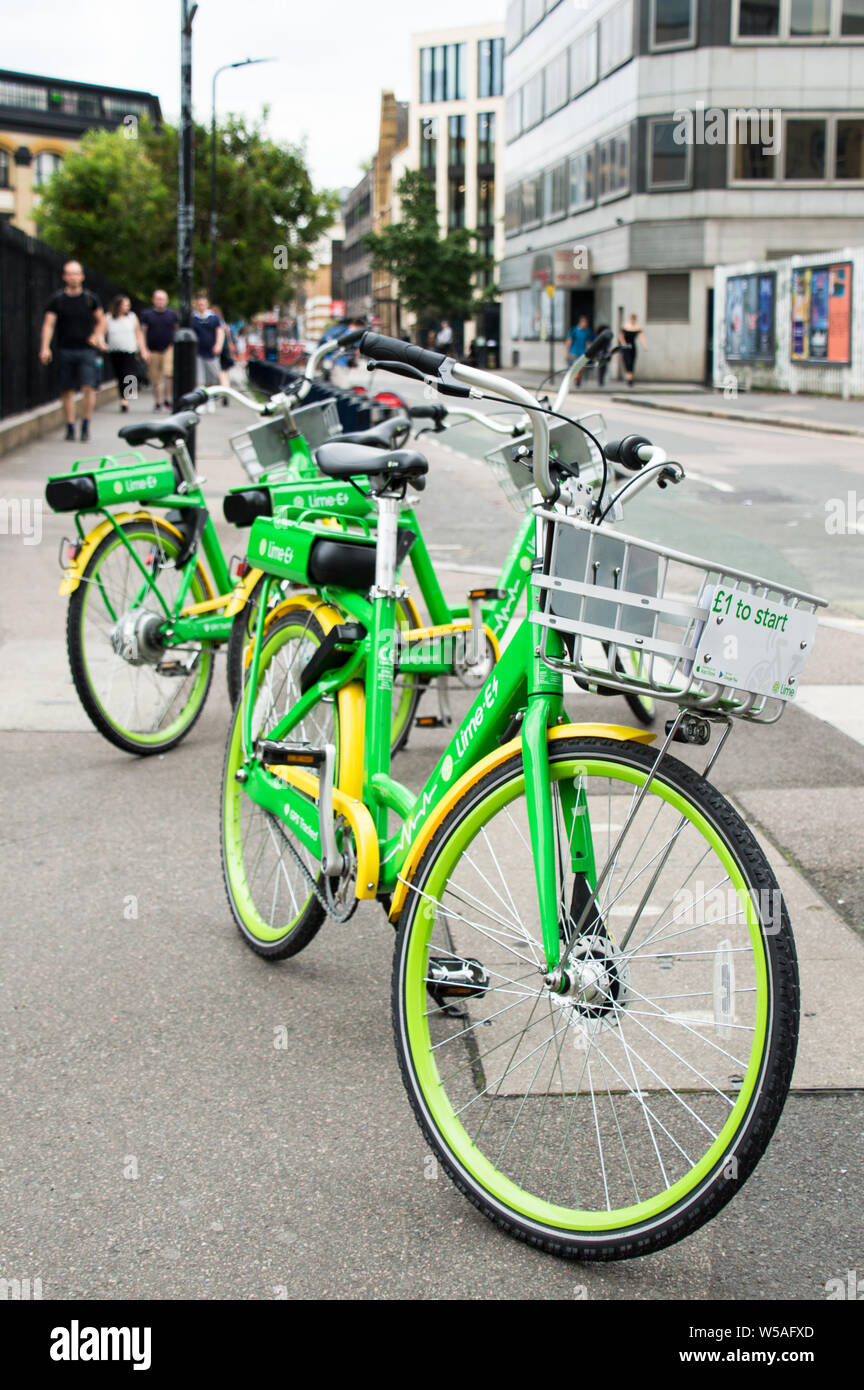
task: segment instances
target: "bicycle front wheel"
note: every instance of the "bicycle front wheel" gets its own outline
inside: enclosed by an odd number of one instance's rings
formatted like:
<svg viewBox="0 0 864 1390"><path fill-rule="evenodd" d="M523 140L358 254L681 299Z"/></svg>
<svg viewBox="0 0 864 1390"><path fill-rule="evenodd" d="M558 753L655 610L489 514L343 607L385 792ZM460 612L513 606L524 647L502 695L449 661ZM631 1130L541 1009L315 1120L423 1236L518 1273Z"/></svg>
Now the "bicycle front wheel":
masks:
<svg viewBox="0 0 864 1390"><path fill-rule="evenodd" d="M174 610L184 574L173 566L181 544L173 531L154 518L125 522L108 532L91 557L77 589L71 595L67 612L67 644L72 678L83 707L96 729L117 747L142 755L161 753L176 745L189 731L203 709L212 677L214 652L210 643L188 642L178 647L164 644L158 628ZM189 605L209 598L202 571L197 566L187 593Z"/></svg>
<svg viewBox="0 0 864 1390"><path fill-rule="evenodd" d="M562 941L579 935L567 962L568 993L556 993L546 983L521 757L518 752L463 793L437 829L414 873L398 925L392 996L395 1033L403 1078L420 1127L453 1181L483 1212L510 1233L552 1253L608 1260L633 1257L669 1245L698 1228L728 1202L759 1161L783 1108L795 1056L799 1008L796 951L772 871L745 824L709 783L676 759L668 758L639 802L655 756L640 745L572 736L549 741ZM465 985L442 995L439 981L444 966ZM579 840L587 820L591 837Z"/></svg>

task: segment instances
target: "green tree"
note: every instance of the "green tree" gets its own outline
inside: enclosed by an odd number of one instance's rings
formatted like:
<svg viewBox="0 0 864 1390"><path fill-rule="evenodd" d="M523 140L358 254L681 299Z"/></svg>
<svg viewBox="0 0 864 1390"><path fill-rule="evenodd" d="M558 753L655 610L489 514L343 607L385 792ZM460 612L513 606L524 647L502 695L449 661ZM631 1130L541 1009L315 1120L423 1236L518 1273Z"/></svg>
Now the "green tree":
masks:
<svg viewBox="0 0 864 1390"><path fill-rule="evenodd" d="M373 268L390 274L397 283L400 303L422 320L435 316L458 319L472 316L481 302L487 302L492 291L487 287L479 294L474 284L476 275L490 273L494 267L493 259L472 249L472 240L478 234L464 228L452 230L444 237L440 236L434 188L425 174L416 170L407 170L398 184L402 218L379 233L369 235L364 239L372 255Z"/></svg>
<svg viewBox="0 0 864 1390"><path fill-rule="evenodd" d="M125 286L129 292L147 298L159 285L171 292L177 281L176 254L178 131L168 124L156 129L144 120L133 130L87 132L78 151L71 152L45 188L37 216L40 236ZM226 314L246 317L291 297L312 259L316 241L332 222L337 200L332 193L315 191L300 147L276 145L265 133L266 109L254 124L232 116L217 131L217 297ZM196 125L193 245L196 283L207 284L209 276L210 132Z"/></svg>

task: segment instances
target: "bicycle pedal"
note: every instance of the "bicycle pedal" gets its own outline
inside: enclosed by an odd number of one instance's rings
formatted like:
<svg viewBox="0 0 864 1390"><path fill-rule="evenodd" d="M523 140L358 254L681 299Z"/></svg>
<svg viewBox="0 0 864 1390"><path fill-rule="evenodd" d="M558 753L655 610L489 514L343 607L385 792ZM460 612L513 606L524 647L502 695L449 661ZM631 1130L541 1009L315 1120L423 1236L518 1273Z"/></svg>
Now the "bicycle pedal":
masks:
<svg viewBox="0 0 864 1390"><path fill-rule="evenodd" d="M444 720L440 716L434 715L428 715L424 716L418 716L415 721L415 726L423 728L443 728L448 727Z"/></svg>
<svg viewBox="0 0 864 1390"><path fill-rule="evenodd" d="M324 763L327 750L315 748L308 744L295 742L283 742L264 739L257 744L257 753L263 763L272 766L295 766L320 768Z"/></svg>
<svg viewBox="0 0 864 1390"><path fill-rule="evenodd" d="M481 602L502 601L508 596L506 590L499 588L478 588L468 591L468 600Z"/></svg>
<svg viewBox="0 0 864 1390"><path fill-rule="evenodd" d="M157 675L173 678L182 678L189 675L198 661L197 653L188 663L177 660L161 662L155 667Z"/></svg>
<svg viewBox="0 0 864 1390"><path fill-rule="evenodd" d="M488 971L474 958L430 957L427 970L427 991L437 1005L443 1007L446 1000L481 996L489 989L491 981Z"/></svg>

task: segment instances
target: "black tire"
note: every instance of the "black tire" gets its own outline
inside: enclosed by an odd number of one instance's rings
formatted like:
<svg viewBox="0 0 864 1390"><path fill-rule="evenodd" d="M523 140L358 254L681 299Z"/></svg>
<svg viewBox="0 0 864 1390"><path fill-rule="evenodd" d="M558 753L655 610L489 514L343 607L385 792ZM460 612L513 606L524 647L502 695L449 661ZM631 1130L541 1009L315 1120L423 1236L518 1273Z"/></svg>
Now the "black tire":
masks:
<svg viewBox="0 0 864 1390"><path fill-rule="evenodd" d="M664 785L695 808L744 880L748 894L756 894L755 923L746 927L752 941L755 932L760 956L765 963L765 1023L758 1040L758 1053L751 1053L752 1081L748 1082L749 1094L740 1091L738 1104L721 1112L730 1117L739 1111L729 1134L722 1128L723 1151L717 1156L709 1147L710 1167L700 1168L695 1159L687 1176L692 1186L678 1189L684 1196L669 1196L667 1206L655 1205L648 1218L613 1229L576 1222L568 1229L560 1222L549 1224L518 1209L504 1182L493 1192L488 1168L483 1179L470 1169L472 1148L462 1141L463 1123L455 1117L467 1112L472 1100L460 1110L445 1088L461 1070L460 1082L453 1082L453 1097L457 1096L456 1085L469 1089L485 1085L487 1058L495 1049L491 1044L485 1055L480 1047L489 1034L479 1035L480 1021L466 1030L463 1019L454 1025L453 1040L463 1039L460 1045L471 1060L451 1071L455 1052L440 1053L441 1042L432 1047L433 1030L431 1022L417 1022L424 1012L423 982L428 978L428 960L432 950L442 945L430 940L442 921L446 932L457 919L436 896L425 897L426 885L436 886L432 877L439 855L471 814L478 812L468 832L474 837L466 841L473 853L480 840L480 825L484 836L492 820L487 811L477 811L486 798L522 776L521 754L515 753L500 767L491 771L454 805L432 839L412 876L412 886L398 921L392 984L392 1009L396 1043L402 1075L416 1119L426 1139L456 1186L480 1211L509 1234L547 1252L569 1258L612 1260L632 1258L667 1247L698 1229L729 1202L753 1170L765 1150L782 1111L791 1079L796 1050L799 1014L799 998L796 952L784 903L778 913L779 892L772 871L749 829L725 799L694 771L674 758L665 758L661 778ZM571 738L559 741L550 747L550 766L591 760L645 773L652 767L655 754L641 746L602 739ZM514 1128L524 1107L528 1124L528 1100L536 1107L540 1094L544 1097L533 1145L539 1149L538 1166L547 1158L543 1144L538 1144L541 1120L549 1122L543 1132L544 1142L553 1145L552 1111L558 1103L557 1094L547 1111L547 1101L553 1094L553 1082L532 1093L530 1089L513 1122ZM505 1104L515 1105L510 1081L501 1093L502 1076L493 1094L490 1087L478 1091L477 1099L486 1096L489 1109L497 1102L503 1103L505 1125L510 1117ZM464 860L452 857L461 853L462 843L456 838L449 856L443 855L439 874L455 875ZM583 1078L565 1092L564 1074L561 1070L561 1112L568 1101L575 1115ZM571 1160L577 1169L576 1138L584 1145L586 1130L573 1125ZM727 1104L719 1092L715 1096L705 1087L706 1105ZM646 1099L634 1075L633 1106ZM434 892L445 899L450 876L440 880ZM653 1089L662 1099L658 1102L649 1094L648 1099L657 1106L667 1102L661 1085ZM661 1008L661 1026L678 1019ZM697 1044L688 1038L691 1050L698 1057L698 1045L705 1040L696 1032ZM594 1035L609 1038L621 1022L617 1015L608 1033ZM411 1052L410 1032L413 1025L418 1061ZM436 1123L432 1109L439 1105L444 1123ZM571 1117L564 1135L567 1147L571 1147ZM416 977L412 985L406 965L410 959ZM734 1034L736 1050L746 1050L746 1045ZM602 1201L586 1209L588 1213L603 1210ZM626 1144L619 1125L619 1137L629 1166ZM625 1090L619 1105L622 1117L628 1096ZM767 921L763 911L766 901L773 905ZM475 999L478 1015L489 1005ZM492 999L491 988L487 996L493 1009L501 996ZM412 932L418 931L418 941L412 953ZM464 1041L465 1032L475 1037L472 1046ZM466 959L464 943L454 952ZM493 1137L488 1132L481 1138L488 1146ZM688 955L685 948L673 946L671 950ZM683 961L684 972L693 967L693 962ZM662 1190L655 1204L668 1200ZM518 806L519 791L508 805ZM565 1035L569 1038L570 1022L563 1025ZM579 1171L577 1185L583 1181L584 1168ZM478 908L471 902L471 915L477 915ZM513 995L513 989L501 986L505 994ZM609 1217L617 1215L619 1208L609 1209ZM680 998L675 994L663 994L660 998ZM535 1154L533 1146L524 1170ZM431 912L427 905L421 912L421 904L433 903ZM608 1180L603 1166L603 1187ZM618 1092L608 1093L614 1111L613 1095ZM508 1032L514 1016L508 1015ZM729 1063L722 1059L718 1065L729 1067ZM427 1086L425 1091L422 1078L425 1071ZM496 1129L494 1117L488 1130ZM505 1039L509 1050L512 1034ZM562 768L561 787L566 786ZM637 992L638 1001L648 997ZM582 1204L576 1203L575 1218ZM600 1180L593 1175L596 1190ZM667 1194L674 1185L667 1182ZM570 1018L577 1012L573 1004ZM625 989L624 1004L629 1004ZM485 1116L479 1129L488 1122ZM752 1007L759 1013L754 999ZM496 1172L494 1182L502 1176ZM527 1211L528 1201L521 1204ZM715 1146L721 1142L715 1135ZM438 1060L429 1065L434 1055Z"/></svg>
<svg viewBox="0 0 864 1390"><path fill-rule="evenodd" d="M67 613L67 648L73 682L84 710L99 733L118 748L143 756L164 753L178 744L191 730L204 708L212 679L214 660L213 644L198 644L201 654L186 702L181 700L163 738L149 731L129 729L109 714L93 687L87 659L92 638L84 636L84 626L89 616L89 606L98 588L93 582L106 559L123 545L112 528L102 540L89 560L80 583L70 597ZM169 561L179 553L181 542L156 516L144 521L128 521L119 526L128 538L158 549ZM128 667L122 657L109 653L107 638L109 618L101 613L98 620L103 630L103 641L99 644L105 658L120 672L138 670L142 680L156 681L154 666ZM199 569L190 586L190 601L201 601L209 596ZM169 565L162 572L179 586L181 573ZM172 678L181 697L186 690L188 678ZM154 611L160 611L153 601Z"/></svg>
<svg viewBox="0 0 864 1390"><path fill-rule="evenodd" d="M226 675L229 699L232 707L237 703L242 693L245 668L244 661L246 648L253 637L264 578L263 574L254 586L246 601L243 610L234 617L228 642L226 646ZM276 583L272 583L270 594L271 606L283 600L286 596L286 590Z"/></svg>

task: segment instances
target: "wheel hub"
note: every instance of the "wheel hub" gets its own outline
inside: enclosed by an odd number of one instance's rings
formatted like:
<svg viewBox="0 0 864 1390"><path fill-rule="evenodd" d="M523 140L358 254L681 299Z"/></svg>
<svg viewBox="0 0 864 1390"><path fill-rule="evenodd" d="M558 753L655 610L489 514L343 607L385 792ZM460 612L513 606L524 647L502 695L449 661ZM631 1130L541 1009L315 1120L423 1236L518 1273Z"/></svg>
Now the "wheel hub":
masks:
<svg viewBox="0 0 864 1390"><path fill-rule="evenodd" d="M110 635L111 645L116 654L132 666L155 665L163 658L164 646L160 634L162 619L159 614L143 609L135 609L124 614L115 624Z"/></svg>
<svg viewBox="0 0 864 1390"><path fill-rule="evenodd" d="M605 936L594 935L583 939L575 945L565 967L559 967L546 977L546 983L562 1001L566 1001L575 1014L585 1019L607 1019L612 1022L617 1011L629 1001L626 962L616 951L612 942Z"/></svg>
<svg viewBox="0 0 864 1390"><path fill-rule="evenodd" d="M472 689L482 687L495 664L495 656L488 635L484 632L482 637L483 645L481 650L475 651L476 640L473 631L458 633L454 649L454 658L453 665L454 673L464 686Z"/></svg>

